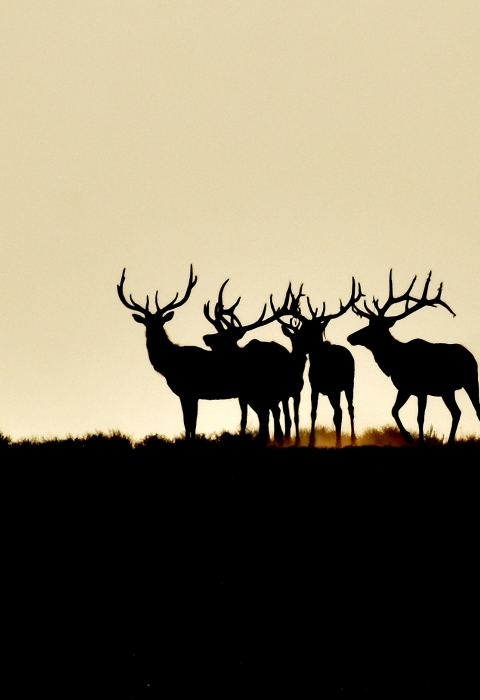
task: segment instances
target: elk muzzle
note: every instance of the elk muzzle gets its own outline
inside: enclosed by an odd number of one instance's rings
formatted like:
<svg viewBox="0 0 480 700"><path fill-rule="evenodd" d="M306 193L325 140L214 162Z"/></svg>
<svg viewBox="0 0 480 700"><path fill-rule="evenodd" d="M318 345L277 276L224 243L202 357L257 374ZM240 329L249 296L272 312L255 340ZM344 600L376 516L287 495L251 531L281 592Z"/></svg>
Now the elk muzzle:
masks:
<svg viewBox="0 0 480 700"><path fill-rule="evenodd" d="M361 329L351 334L347 337L347 341L353 346L360 345L367 347L368 339L367 341L368 336L368 332L369 326Z"/></svg>

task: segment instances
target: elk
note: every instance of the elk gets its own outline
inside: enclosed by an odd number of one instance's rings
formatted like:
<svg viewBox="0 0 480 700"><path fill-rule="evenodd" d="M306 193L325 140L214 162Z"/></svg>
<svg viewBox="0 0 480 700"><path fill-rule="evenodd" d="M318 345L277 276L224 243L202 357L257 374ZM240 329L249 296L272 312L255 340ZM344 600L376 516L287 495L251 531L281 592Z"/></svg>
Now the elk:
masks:
<svg viewBox="0 0 480 700"><path fill-rule="evenodd" d="M419 445L424 444L424 418L428 395L441 397L452 415L452 425L447 444L453 444L461 412L455 400L455 391L464 388L471 400L480 420L478 369L474 356L464 347L458 344L431 343L421 339L416 339L403 343L392 336L390 330L396 322L427 306L443 306L455 317L454 311L441 299L443 283L439 286L436 296L429 300L428 293L432 272L429 273L420 299L410 295L416 280L416 275L404 294L394 297L392 271L390 269L389 282L389 296L384 305L380 306L378 299L372 298L373 310L364 301L364 309L353 306L353 311L359 316L368 320L368 325L352 334L347 338L351 345L362 345L370 350L381 370L390 377L398 392L392 413L403 438L409 445L415 441L412 436L404 427L399 416L399 411L412 394L418 398ZM389 309L400 302L406 305L400 314L387 316Z"/></svg>
<svg viewBox="0 0 480 700"><path fill-rule="evenodd" d="M310 319L301 313L299 302L303 284L292 312L298 323L291 323L288 328L284 327L284 332L291 340L293 348L298 346L298 352L307 352L309 357L309 378L311 389L311 426L308 446L315 447L315 428L319 394L323 394L327 396L334 410L334 422L336 434L336 448L341 446L342 411L340 403L341 393L344 392L347 400L351 429L351 444L355 443L353 396L355 368L353 356L346 347L333 344L325 339L325 330L330 321L343 315L363 296L360 284L356 293L356 280L352 277L352 287L350 299L345 306L340 299L340 310L336 313L327 315L325 301L321 314L318 316L318 308L313 309L309 297L306 298L310 314Z"/></svg>
<svg viewBox="0 0 480 700"><path fill-rule="evenodd" d="M204 335L203 340L223 362L235 367L241 379L241 387L239 399L242 412L241 423L241 435L245 433L247 417L247 403L258 414L259 424L258 440L265 443L269 438L269 415L271 411L274 419L274 437L276 442L281 443L284 437L280 422L280 412L279 403L285 398L280 379L281 370L289 361L290 352L276 342L264 342L253 340L243 347L239 347L238 343L247 332L271 323L287 310L288 292L283 307L273 311L271 316L265 317L267 305L265 304L259 318L251 324L243 325L235 312L241 297L230 307L226 308L223 301L223 293L228 279L221 286L212 316L210 312L210 301L204 305L204 315L218 333Z"/></svg>
<svg viewBox="0 0 480 700"><path fill-rule="evenodd" d="M284 410L285 424L285 433L288 440L290 439L291 422L288 403L291 396L293 399L295 434L295 445L299 446L300 442L299 419L299 410L301 395L304 383L303 377L308 350L304 340L304 336L300 331L300 321L295 316L298 312L300 299L303 295L302 290L304 285L300 286L298 295L294 295L289 284L284 305L285 313L279 314L277 320L281 325L283 334L290 339L292 347L289 363L283 367L280 373L280 380L285 384L285 397L282 402ZM281 310L275 308L272 296L270 302L272 310L278 314ZM282 320L283 315L292 316L288 322Z"/></svg>
<svg viewBox="0 0 480 700"><path fill-rule="evenodd" d="M158 290L155 294L155 312L150 311L148 295L144 307L134 301L130 294L128 302L124 295L125 269L123 271L120 283L116 288L121 302L129 309L136 312L132 315L135 321L144 325L146 330L146 342L149 359L155 370L164 376L170 389L180 398L183 414L186 441L195 438L199 399L215 400L238 397L241 384L239 374L231 371L229 364L210 351L194 346L179 346L171 341L164 328L165 324L173 318L175 310L186 303L198 279L193 274L193 267L190 265L190 275L186 291L183 297L177 301L178 292L171 302L160 308L158 302Z"/></svg>

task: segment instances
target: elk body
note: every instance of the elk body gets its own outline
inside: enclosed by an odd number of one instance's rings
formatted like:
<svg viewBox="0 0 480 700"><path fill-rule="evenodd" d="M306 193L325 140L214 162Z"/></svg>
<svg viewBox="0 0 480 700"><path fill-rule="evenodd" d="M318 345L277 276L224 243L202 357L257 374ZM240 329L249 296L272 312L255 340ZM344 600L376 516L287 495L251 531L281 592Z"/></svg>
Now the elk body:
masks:
<svg viewBox="0 0 480 700"><path fill-rule="evenodd" d="M155 295L156 312L150 312L148 295L145 308L136 303L130 294L130 302L125 298L123 288L125 280L125 269L117 289L120 300L128 308L136 312L132 315L135 321L144 325L146 330L146 342L149 358L155 370L164 376L170 389L180 398L182 408L186 440L195 438L199 399L213 400L235 398L239 396L242 379L239 372L233 372L229 363L210 351L194 346L180 346L172 342L166 332L164 325L173 318L175 310L186 303L197 280L193 275L193 269L191 265L187 289L182 299L177 301L178 292L172 302L161 308L157 301L158 291Z"/></svg>
<svg viewBox="0 0 480 700"><path fill-rule="evenodd" d="M243 325L235 312L241 297L231 307L225 308L223 301L223 292L228 280L222 284L214 310L215 315L211 316L209 302L204 307L204 315L216 329L217 333L205 335L203 339L221 361L234 367L241 378L241 385L239 397L242 412L241 423L241 435L245 433L247 417L247 404L257 413L259 424L258 440L266 443L269 439L269 417L271 411L274 422L274 436L276 441L282 443L284 435L281 427L279 403L283 401L285 406L285 391L282 373L290 362L290 354L287 349L275 342L264 342L253 340L243 347L237 345L247 332L270 323L286 311L287 295L285 303L281 309L273 310L273 315L266 318L266 304L258 320L248 325ZM291 423L289 415L286 421L286 432L289 437Z"/></svg>
<svg viewBox="0 0 480 700"><path fill-rule="evenodd" d="M292 342L292 346L299 353L307 352L309 359L309 380L311 388L311 424L309 446L315 446L315 430L319 393L327 396L334 411L334 422L336 434L336 447L341 447L341 431L343 414L340 403L341 393L344 392L347 401L351 430L351 444L355 443L353 394L355 369L354 358L347 348L325 341L325 330L330 321L345 314L362 295L360 284L357 295L355 279L352 279L352 288L350 301L344 306L340 300L340 310L335 314L326 315L324 302L322 313L318 316L318 309L313 309L307 296L307 301L310 313L310 319L301 314L299 304L302 288L298 296L294 316L299 324L291 323L289 329L285 328Z"/></svg>
<svg viewBox="0 0 480 700"><path fill-rule="evenodd" d="M370 349L381 370L390 377L398 392L392 414L402 435L406 442L413 443L413 437L404 427L399 416L399 411L412 394L418 398L418 414L419 444L424 442L424 418L428 394L441 397L452 415L452 424L448 443L453 444L461 413L455 399L455 391L464 388L471 400L479 419L480 415L478 368L475 358L466 348L458 344L430 343L421 339L416 339L403 343L392 336L390 330L396 322L424 307L441 305L455 315L448 305L441 300L442 283L434 299L428 299L428 291L432 272L428 275L421 298L410 296L416 277L403 295L395 298L393 292L392 271L390 271L389 284L389 296L385 304L381 307L377 299L373 299L374 310L369 308L365 302L362 310L353 305L353 310L359 316L368 320L369 325L350 335L347 340L353 345L362 345ZM406 303L403 312L395 316L387 316L387 311L396 303Z"/></svg>

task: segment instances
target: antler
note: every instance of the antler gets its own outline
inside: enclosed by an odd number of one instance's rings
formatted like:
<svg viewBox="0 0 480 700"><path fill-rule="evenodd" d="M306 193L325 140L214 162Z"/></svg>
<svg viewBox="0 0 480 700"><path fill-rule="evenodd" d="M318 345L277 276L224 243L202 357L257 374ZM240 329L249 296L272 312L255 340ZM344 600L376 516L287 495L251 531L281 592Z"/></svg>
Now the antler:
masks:
<svg viewBox="0 0 480 700"><path fill-rule="evenodd" d="M304 320L300 311L300 300L302 296L306 296L303 293L303 282L300 286L298 294L294 295L291 288L291 282L289 285L282 307L275 308L273 301L273 295L270 296L270 305L273 312L276 316L276 320L283 326L295 331L299 326L301 321ZM289 314L292 318L287 322L283 321L281 317Z"/></svg>
<svg viewBox="0 0 480 700"><path fill-rule="evenodd" d="M177 302L178 292L172 301L164 307L160 307L158 303L158 290L155 294L155 303L157 311L162 315L166 312L177 308L184 304L188 299L194 286L197 284L197 276L194 277L193 272L193 266L190 264L190 275L186 291L182 299ZM125 278L126 269L124 269L122 275L120 283L117 287L118 296L124 305L128 308L144 314L146 316L150 314L149 305L149 296L146 297L146 305L143 307L134 301L131 295L129 295L130 303L126 300L123 289Z"/></svg>
<svg viewBox="0 0 480 700"><path fill-rule="evenodd" d="M362 292L360 283L358 286L358 294L356 291L356 282L354 277L352 277L352 285L351 296L346 305L343 305L341 298L340 301L340 308L338 312L334 314L325 314L326 309L325 302L323 302L323 307L320 316L318 316L318 308L313 309L308 296L307 298L307 303L312 318L309 320L314 320L320 322L325 326L333 319L337 318L346 313L349 309L354 307L354 306L364 294Z"/></svg>
<svg viewBox="0 0 480 700"><path fill-rule="evenodd" d="M149 299L147 295L146 299L146 304L145 308L141 306L133 300L132 296L130 294L129 296L131 304L126 300L123 289L125 278L126 268L124 268L122 274L121 280L119 285L117 285L117 292L120 299L123 304L128 308L139 312L145 315L149 315Z"/></svg>
<svg viewBox="0 0 480 700"><path fill-rule="evenodd" d="M219 333L235 329L240 338L248 331L267 325L281 316L291 313L288 309L288 303L291 292L291 286L290 284L283 304L279 309L274 309L272 295L270 298L273 314L265 319L267 304L264 305L261 315L255 322L247 325L242 324L235 311L241 299L240 296L237 300L231 307L225 308L223 300L223 292L226 285L229 280L227 279L222 285L220 289L217 302L214 308L214 318L210 314L210 301L204 305L204 314L207 319L216 329Z"/></svg>
<svg viewBox="0 0 480 700"><path fill-rule="evenodd" d="M235 316L234 312L240 301L241 297L229 308L225 309L223 302L223 291L229 280L228 278L222 285L220 289L217 302L214 308L214 319L210 315L210 302L207 302L204 306L204 314L208 321L213 324L217 331L221 332L235 326L241 326L239 319ZM225 317L230 315L231 319L230 323Z"/></svg>
<svg viewBox="0 0 480 700"><path fill-rule="evenodd" d="M156 292L155 297L155 302L157 311L163 315L165 312L173 310L181 306L186 303L190 296L193 288L196 284L198 279L196 275L194 278L193 271L193 267L194 266L190 265L190 273L186 291L182 299L176 301L178 297L178 291L173 300L163 307L159 307L157 298L158 296L158 291Z"/></svg>
<svg viewBox="0 0 480 700"><path fill-rule="evenodd" d="M441 283L438 289L437 294L433 299L428 299L428 289L431 281L432 271L429 272L424 287L422 295L419 299L410 295L417 278L416 275L413 279L405 293L395 298L393 293L393 271L390 269L389 280L389 297L383 306L380 306L378 299L373 298L372 302L375 308L373 312L364 301L365 312L355 306L353 308L354 312L358 315L368 319L375 318L388 318L395 322L408 316L423 307L440 305L445 308L454 316L456 315L451 308L441 299L441 295L443 288L443 283ZM386 316L387 311L394 305L405 301L405 308L403 312L395 316ZM414 301L414 306L408 306Z"/></svg>

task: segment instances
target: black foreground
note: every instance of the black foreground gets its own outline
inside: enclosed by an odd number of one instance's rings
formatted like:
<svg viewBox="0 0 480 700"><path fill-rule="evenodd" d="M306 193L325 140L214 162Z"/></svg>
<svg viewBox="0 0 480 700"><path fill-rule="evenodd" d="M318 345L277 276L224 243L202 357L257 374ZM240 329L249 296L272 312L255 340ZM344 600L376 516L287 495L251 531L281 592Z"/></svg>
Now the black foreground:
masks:
<svg viewBox="0 0 480 700"><path fill-rule="evenodd" d="M247 698L283 696L310 698L333 692L413 691L422 695L438 689L474 689L479 683L477 670L479 614L478 538L479 443L427 448L261 449L232 437L217 443L171 444L152 439L134 450L127 440L100 438L16 445L0 444L4 509L7 519L3 566L8 657L6 665L18 683L16 697L25 697L27 687L65 698L82 687L89 697Z"/></svg>

